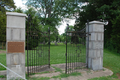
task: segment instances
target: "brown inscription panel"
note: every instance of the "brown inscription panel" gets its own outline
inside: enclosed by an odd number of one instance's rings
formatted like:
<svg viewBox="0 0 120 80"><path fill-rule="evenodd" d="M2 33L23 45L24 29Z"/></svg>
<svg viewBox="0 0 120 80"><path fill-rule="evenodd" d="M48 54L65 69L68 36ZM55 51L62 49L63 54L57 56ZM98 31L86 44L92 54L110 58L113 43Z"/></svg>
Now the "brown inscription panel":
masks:
<svg viewBox="0 0 120 80"><path fill-rule="evenodd" d="M7 46L8 44L8 48L7 52L10 53L24 53L24 47L25 49L24 42L8 42Z"/></svg>

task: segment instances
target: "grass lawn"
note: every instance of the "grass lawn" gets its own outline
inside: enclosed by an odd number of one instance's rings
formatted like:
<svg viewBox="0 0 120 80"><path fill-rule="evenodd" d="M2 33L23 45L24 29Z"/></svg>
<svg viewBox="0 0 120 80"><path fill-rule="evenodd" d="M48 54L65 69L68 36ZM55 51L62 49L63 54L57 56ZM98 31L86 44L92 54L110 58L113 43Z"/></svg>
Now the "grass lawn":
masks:
<svg viewBox="0 0 120 80"><path fill-rule="evenodd" d="M108 50L104 49L104 53L103 58L104 56L103 61L103 65L104 67L109 69L113 71L113 75L111 76L106 77L102 77L98 78L90 79L89 80L120 80L120 54L115 53ZM119 79L118 78L119 75Z"/></svg>
<svg viewBox="0 0 120 80"><path fill-rule="evenodd" d="M56 45L51 45L50 50L50 63L53 64L65 63L65 59L66 59L65 55L66 51L66 46L62 44L61 45L55 46Z"/></svg>
<svg viewBox="0 0 120 80"><path fill-rule="evenodd" d="M56 64L65 63L65 59L66 59L65 55L66 51L66 45L60 44L56 46L53 44L52 44L50 48L50 63L52 64ZM0 63L4 64L6 67L6 54L5 53L1 53L0 56ZM6 69L1 66L0 67L0 70L4 70ZM27 57L27 50L26 52L26 57ZM26 62L27 62L27 58L26 58ZM27 65L27 63L25 64Z"/></svg>
<svg viewBox="0 0 120 80"><path fill-rule="evenodd" d="M97 78L91 79L89 80L114 80L112 79L116 80L120 80L118 78L118 75L120 75L120 55L116 53L110 51L106 49L104 49L103 65L104 67L109 69L113 71L114 74L112 76L104 77ZM53 64L65 63L65 58L66 60L65 56L66 50L66 46L62 44L61 44L57 46L53 45L51 45L50 50L50 63ZM6 65L6 54L5 53L1 53L0 56L0 62L5 65ZM0 70L4 70L6 69L0 66Z"/></svg>
<svg viewBox="0 0 120 80"><path fill-rule="evenodd" d="M0 63L1 63L6 66L6 54L5 53L1 53L0 56ZM0 65L0 70L7 70L5 68Z"/></svg>

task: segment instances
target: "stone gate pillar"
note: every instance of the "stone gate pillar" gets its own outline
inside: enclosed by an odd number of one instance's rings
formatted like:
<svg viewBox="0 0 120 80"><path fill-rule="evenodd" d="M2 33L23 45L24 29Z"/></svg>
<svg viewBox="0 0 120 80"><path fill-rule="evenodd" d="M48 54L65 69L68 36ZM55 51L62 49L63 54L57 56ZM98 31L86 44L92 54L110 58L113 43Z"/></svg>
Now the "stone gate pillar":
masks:
<svg viewBox="0 0 120 80"><path fill-rule="evenodd" d="M8 12L6 13L7 17L7 21L6 26L7 24L6 31L6 46L7 44L6 48L7 52L6 56L7 66L10 70L7 70L7 80L15 78L19 78L21 76L22 77L25 78L25 70L26 72L25 67L25 24L26 14L12 12ZM21 75L19 76L17 76L17 75L15 74L16 72L19 75ZM14 72L15 72L15 73L12 73ZM11 70L13 71L10 71Z"/></svg>
<svg viewBox="0 0 120 80"><path fill-rule="evenodd" d="M87 47L88 53L88 57L87 55L88 59L87 61L88 67L89 68L91 68L93 70L99 70L103 69L103 51L104 47L103 49L104 43L104 23L103 22L95 21L91 21L93 22L89 22L89 28L88 30L88 25L86 28L86 32L88 32L89 29L89 33L90 35L89 36L89 40L88 39L88 35L86 39L86 40L88 44L88 40L89 42L89 46Z"/></svg>

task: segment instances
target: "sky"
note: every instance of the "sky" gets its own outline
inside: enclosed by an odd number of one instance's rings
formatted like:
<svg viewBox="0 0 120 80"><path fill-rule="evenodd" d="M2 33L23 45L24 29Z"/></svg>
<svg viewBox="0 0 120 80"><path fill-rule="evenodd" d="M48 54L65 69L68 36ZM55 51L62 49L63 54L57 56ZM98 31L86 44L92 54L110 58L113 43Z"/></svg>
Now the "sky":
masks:
<svg viewBox="0 0 120 80"><path fill-rule="evenodd" d="M67 19L67 21L65 20L60 23L63 24L58 27L59 33L60 34L64 33L66 26L66 24L73 25L75 24L75 19ZM19 0L14 0L15 4L17 7L18 9L19 7L22 8L24 10L28 8L24 5L25 3L25 1Z"/></svg>

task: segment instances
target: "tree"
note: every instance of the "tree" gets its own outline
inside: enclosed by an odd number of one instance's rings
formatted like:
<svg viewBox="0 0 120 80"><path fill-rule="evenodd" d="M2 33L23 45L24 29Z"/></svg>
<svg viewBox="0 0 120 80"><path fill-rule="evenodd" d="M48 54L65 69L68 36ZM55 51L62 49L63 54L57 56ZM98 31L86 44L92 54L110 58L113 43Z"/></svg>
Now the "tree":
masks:
<svg viewBox="0 0 120 80"><path fill-rule="evenodd" d="M6 40L6 11L10 11L15 9L14 1L12 0L1 0L0 3L0 33L1 39L0 37L0 42L5 42Z"/></svg>
<svg viewBox="0 0 120 80"><path fill-rule="evenodd" d="M0 3L0 11L6 12L4 11L8 10L13 10L17 7L14 5L14 1L12 0L1 0Z"/></svg>
<svg viewBox="0 0 120 80"><path fill-rule="evenodd" d="M65 42L66 38L65 40L65 35L64 34L66 33L64 33L58 36L60 41L61 42Z"/></svg>
<svg viewBox="0 0 120 80"><path fill-rule="evenodd" d="M66 17L70 17L70 15L76 12L76 7L74 6L77 6L78 2L77 4L76 0L28 0L26 4L29 6L31 6L35 8L38 13L36 14L38 15L40 20L40 25L41 23L43 27L44 25L44 28L48 29L49 26L50 30L50 37L51 41L54 41L58 39L58 31L56 27L57 26L59 25L61 20Z"/></svg>
<svg viewBox="0 0 120 80"><path fill-rule="evenodd" d="M113 28L111 35L111 39L110 40L111 44L107 45L110 46L110 50L112 45L112 49L117 50L115 51L119 53L120 51L119 47L120 49L120 41L119 43L120 39L120 32L119 34L120 28L120 15L116 17L112 22L113 24L112 28Z"/></svg>
<svg viewBox="0 0 120 80"><path fill-rule="evenodd" d="M16 8L14 11L14 12L23 13L24 13L22 9L20 8Z"/></svg>
<svg viewBox="0 0 120 80"><path fill-rule="evenodd" d="M5 42L6 40L6 22L5 24L6 20L6 15L4 15L0 10L0 33L1 39L0 37L0 42Z"/></svg>
<svg viewBox="0 0 120 80"><path fill-rule="evenodd" d="M78 35L77 31L75 31L74 26L68 26L67 28L66 26L65 33L63 34L67 35L67 42L76 43L78 43L79 39L78 41L79 37L79 33Z"/></svg>
<svg viewBox="0 0 120 80"><path fill-rule="evenodd" d="M78 5L78 3L79 5L78 0L28 0L27 3L28 6L31 6L35 8L38 12L39 18L41 22L39 22L43 25L49 25L51 29L52 28L53 28L51 32L53 32L57 29L56 26L60 24L59 22L64 18L68 18L72 16L74 16L74 15L77 11L79 7Z"/></svg>
<svg viewBox="0 0 120 80"><path fill-rule="evenodd" d="M79 13L79 18L76 19L76 22L75 29L79 29L78 30L82 29L82 26L84 26L88 19L90 21L96 20L101 21L108 20L109 22L109 24L104 27L105 29L105 40L104 44L105 43L105 47L107 47L106 45L108 45L110 46L109 44L111 44L114 42L115 43L113 46L112 44L112 46L115 47L115 45L116 44L117 45L119 45L117 40L115 41L114 41L115 37L114 35L118 35L117 36L120 34L117 34L118 32L117 29L118 29L119 30L118 26L116 22L119 21L118 18L120 11L120 5L119 7L120 1L118 0L105 0L107 1L103 0L90 0L88 1L84 0L80 0L86 2L87 4L88 2L88 4L82 7ZM115 38L119 39L118 37ZM115 28L115 24L116 26ZM116 30L116 27L117 27L117 28Z"/></svg>
<svg viewBox="0 0 120 80"><path fill-rule="evenodd" d="M26 48L31 50L32 49L36 48L39 44L39 43L43 41L42 37L41 39L41 35L44 35L45 34L41 32L41 25L39 25L39 21L40 22L37 15L36 14L37 12L32 8L30 8L26 11L25 12L28 16L28 17L26 21Z"/></svg>
<svg viewBox="0 0 120 80"><path fill-rule="evenodd" d="M114 17L113 21L112 19L112 25L113 23L112 27L113 29L111 35L111 42L110 40L111 44L111 45L108 46L113 46L113 49L116 50L117 53L120 53L120 48L119 50L120 46L120 41L119 43L120 37L120 32L119 34L120 28L120 4L119 6L120 2L119 0L117 0L119 1L115 0L113 4L114 7L115 5L116 9L117 10L113 10L113 13L119 16Z"/></svg>

